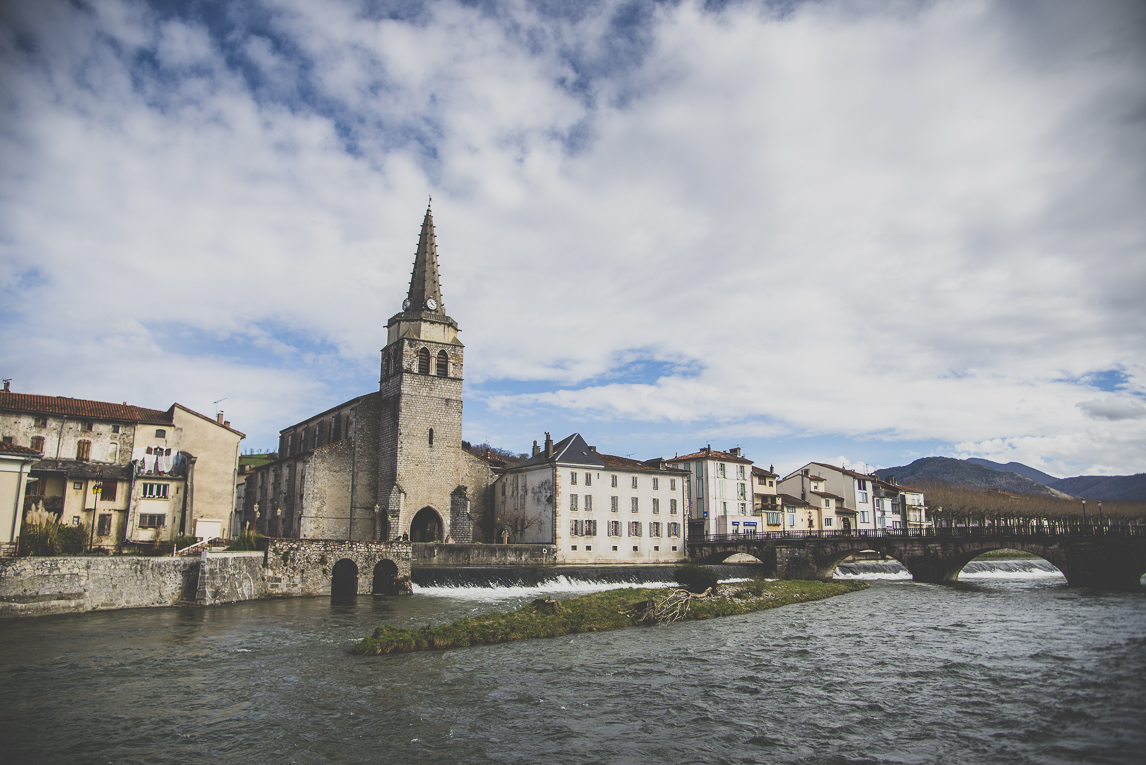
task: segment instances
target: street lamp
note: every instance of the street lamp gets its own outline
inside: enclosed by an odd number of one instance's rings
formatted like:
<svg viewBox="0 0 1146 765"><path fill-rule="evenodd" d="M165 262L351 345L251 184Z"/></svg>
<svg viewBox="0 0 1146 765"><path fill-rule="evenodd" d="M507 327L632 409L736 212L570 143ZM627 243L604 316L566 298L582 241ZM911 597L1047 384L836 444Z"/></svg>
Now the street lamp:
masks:
<svg viewBox="0 0 1146 765"><path fill-rule="evenodd" d="M254 530L257 531L259 520L259 504L256 502L253 507L254 515L254 520L253 522Z"/></svg>
<svg viewBox="0 0 1146 765"><path fill-rule="evenodd" d="M1082 498L1081 504L1082 502L1082 509L1084 521L1084 525L1088 525L1087 517L1086 512L1086 500Z"/></svg>

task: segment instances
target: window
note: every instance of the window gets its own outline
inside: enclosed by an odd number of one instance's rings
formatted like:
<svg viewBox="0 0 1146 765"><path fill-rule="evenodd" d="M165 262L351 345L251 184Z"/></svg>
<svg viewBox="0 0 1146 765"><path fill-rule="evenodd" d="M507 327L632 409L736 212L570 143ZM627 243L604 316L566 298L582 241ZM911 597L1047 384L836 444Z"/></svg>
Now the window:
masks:
<svg viewBox="0 0 1146 765"><path fill-rule="evenodd" d="M637 521L633 521L629 523L629 537L641 537L641 522Z"/></svg>
<svg viewBox="0 0 1146 765"><path fill-rule="evenodd" d="M111 534L112 520L112 514L101 514L98 519L97 534L99 536L108 536Z"/></svg>
<svg viewBox="0 0 1146 765"><path fill-rule="evenodd" d="M650 537L658 538L662 536L661 531L661 522L650 522L649 527Z"/></svg>
<svg viewBox="0 0 1146 765"><path fill-rule="evenodd" d="M120 427L121 426L117 424L113 424L111 427L111 431L113 434L117 434L121 432Z"/></svg>
<svg viewBox="0 0 1146 765"><path fill-rule="evenodd" d="M432 447L434 443L434 433L433 428L430 428L428 432L428 444Z"/></svg>
<svg viewBox="0 0 1146 765"><path fill-rule="evenodd" d="M611 496L610 501L611 499L610 506L611 512L619 512L619 496Z"/></svg>
<svg viewBox="0 0 1146 765"><path fill-rule="evenodd" d="M77 444L76 460L81 461L86 461L90 459L91 441L89 440L80 440Z"/></svg>
<svg viewBox="0 0 1146 765"><path fill-rule="evenodd" d="M747 492L745 483L737 483L737 498L742 500L746 500Z"/></svg>
<svg viewBox="0 0 1146 765"><path fill-rule="evenodd" d="M860 491L859 494L858 502L865 504L869 502L868 495L867 491Z"/></svg>
<svg viewBox="0 0 1146 765"><path fill-rule="evenodd" d="M638 480L637 476L632 476L631 481L631 488L636 489L638 488Z"/></svg>
<svg viewBox="0 0 1146 765"><path fill-rule="evenodd" d="M824 527L827 528L831 528L833 525L833 518L829 517L824 519Z"/></svg>
<svg viewBox="0 0 1146 765"><path fill-rule="evenodd" d="M659 490L659 480L657 477L653 477L652 480L652 489L655 490Z"/></svg>
<svg viewBox="0 0 1146 765"><path fill-rule="evenodd" d="M746 515L746 503L742 502L738 504L738 515Z"/></svg>
<svg viewBox="0 0 1146 765"><path fill-rule="evenodd" d="M745 477L745 466L741 464L742 465L737 465L736 474L736 478L743 480Z"/></svg>
<svg viewBox="0 0 1146 765"><path fill-rule="evenodd" d="M659 498L652 498L652 510L653 514L660 514L660 502Z"/></svg>
<svg viewBox="0 0 1146 765"><path fill-rule="evenodd" d="M774 487L774 481L773 479L769 479L768 482L768 486L770 487Z"/></svg>
<svg viewBox="0 0 1146 765"><path fill-rule="evenodd" d="M426 348L421 348L418 353L418 374L428 375L430 372L430 351Z"/></svg>
<svg viewBox="0 0 1146 765"><path fill-rule="evenodd" d="M639 501L637 497L631 497L631 513L639 513Z"/></svg>
<svg viewBox="0 0 1146 765"><path fill-rule="evenodd" d="M857 482L859 490L863 491L867 491L867 482L863 479L859 479Z"/></svg>
<svg viewBox="0 0 1146 765"><path fill-rule="evenodd" d="M870 523L870 512L862 509L859 513L861 523Z"/></svg>
<svg viewBox="0 0 1146 765"><path fill-rule="evenodd" d="M569 506L570 511L578 511L578 495L572 493L569 498L570 501Z"/></svg>
<svg viewBox="0 0 1146 765"><path fill-rule="evenodd" d="M584 495L584 510L587 512L591 512L593 509L593 499L592 495Z"/></svg>
<svg viewBox="0 0 1146 765"><path fill-rule="evenodd" d="M677 514L678 510L677 503L677 499L673 498L674 499L670 499L670 514Z"/></svg>
<svg viewBox="0 0 1146 765"><path fill-rule="evenodd" d="M592 519L583 520L583 536L597 536L597 521ZM587 550L591 548L586 547Z"/></svg>
<svg viewBox="0 0 1146 765"><path fill-rule="evenodd" d="M108 451L108 462L116 462L118 457L118 443L113 442L109 444Z"/></svg>
<svg viewBox="0 0 1146 765"><path fill-rule="evenodd" d="M139 517L139 528L162 528L165 524L165 514L141 514Z"/></svg>
<svg viewBox="0 0 1146 765"><path fill-rule="evenodd" d="M440 377L447 377L449 373L449 361L447 353L443 350L438 352L436 359L436 374Z"/></svg>
<svg viewBox="0 0 1146 765"><path fill-rule="evenodd" d="M826 498L824 500L824 508L830 508L831 506L831 500Z"/></svg>
<svg viewBox="0 0 1146 765"><path fill-rule="evenodd" d="M155 438L166 438L166 433L165 429L157 429L155 432Z"/></svg>
<svg viewBox="0 0 1146 765"><path fill-rule="evenodd" d="M722 515L728 515L727 501L726 503L722 501L721 504Z"/></svg>
<svg viewBox="0 0 1146 765"><path fill-rule="evenodd" d="M570 521L570 536L581 536L583 526L581 521L574 519Z"/></svg>
<svg viewBox="0 0 1146 765"><path fill-rule="evenodd" d="M669 522L668 525L668 537L680 537L680 522Z"/></svg>
<svg viewBox="0 0 1146 765"><path fill-rule="evenodd" d="M796 514L788 514L787 519L787 524L790 528L794 528L796 525Z"/></svg>
<svg viewBox="0 0 1146 765"><path fill-rule="evenodd" d="M614 537L619 537L621 534L621 521L610 521L608 525L608 535ZM615 546L613 549L616 550Z"/></svg>
<svg viewBox="0 0 1146 765"><path fill-rule="evenodd" d="M570 485L578 485L578 472L570 472Z"/></svg>
<svg viewBox="0 0 1146 765"><path fill-rule="evenodd" d="M164 483L143 483L141 497L148 498L167 499L169 495L169 485Z"/></svg>
<svg viewBox="0 0 1146 765"><path fill-rule="evenodd" d="M698 497L703 496L703 479L697 477L696 486L696 493Z"/></svg>
<svg viewBox="0 0 1146 765"><path fill-rule="evenodd" d="M90 422L81 423L81 430L90 432L94 430L94 423Z"/></svg>
<svg viewBox="0 0 1146 765"><path fill-rule="evenodd" d="M34 420L34 427L47 427L47 417L35 417Z"/></svg>
<svg viewBox="0 0 1146 765"><path fill-rule="evenodd" d="M83 486L82 482L78 481L74 481L76 482L73 482L73 490L82 490Z"/></svg>
<svg viewBox="0 0 1146 765"><path fill-rule="evenodd" d="M109 502L114 502L117 498L117 493L118 481L106 481L106 480L101 483L101 491L99 496L102 501Z"/></svg>
<svg viewBox="0 0 1146 765"><path fill-rule="evenodd" d="M676 479L670 479L670 491L675 491L676 489Z"/></svg>
<svg viewBox="0 0 1146 765"><path fill-rule="evenodd" d="M726 478L726 467L725 463L718 463L718 467L717 474L719 478Z"/></svg>
<svg viewBox="0 0 1146 765"><path fill-rule="evenodd" d="M767 512L766 515L767 523L770 525L780 525L780 513L776 512Z"/></svg>
<svg viewBox="0 0 1146 765"><path fill-rule="evenodd" d="M592 474L587 472L585 475L584 485L590 486L592 482Z"/></svg>
<svg viewBox="0 0 1146 765"><path fill-rule="evenodd" d="M618 480L617 476L614 474L612 475L611 476L611 487L616 488L618 485Z"/></svg>
<svg viewBox="0 0 1146 765"><path fill-rule="evenodd" d="M39 452L43 452L44 448L45 441L44 437L40 436L33 436L30 441L30 445L33 450Z"/></svg>

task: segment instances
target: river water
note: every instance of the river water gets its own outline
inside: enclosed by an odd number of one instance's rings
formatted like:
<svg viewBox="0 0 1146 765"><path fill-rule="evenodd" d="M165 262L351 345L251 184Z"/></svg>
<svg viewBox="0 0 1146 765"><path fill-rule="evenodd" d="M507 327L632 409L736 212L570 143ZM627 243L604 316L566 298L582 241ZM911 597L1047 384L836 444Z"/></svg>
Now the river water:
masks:
<svg viewBox="0 0 1146 765"><path fill-rule="evenodd" d="M0 622L0 761L7 763L869 763L1140 763L1146 759L1146 595L1069 589L1060 575L1023 563L968 572L957 587L915 584L875 563L838 574L872 580L870 589L832 599L709 621L437 652L377 657L353 657L351 645L381 623L418 627L496 609L512 609L547 588L420 588L412 598L360 598L349 606L317 598L251 602L218 607L133 610ZM565 593L599 587L565 580L547 587Z"/></svg>

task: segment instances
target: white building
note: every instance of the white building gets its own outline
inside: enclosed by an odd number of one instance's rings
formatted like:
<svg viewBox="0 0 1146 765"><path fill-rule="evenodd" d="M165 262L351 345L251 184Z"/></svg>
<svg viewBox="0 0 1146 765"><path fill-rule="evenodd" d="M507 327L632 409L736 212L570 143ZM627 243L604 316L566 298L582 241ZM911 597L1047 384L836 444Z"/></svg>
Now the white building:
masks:
<svg viewBox="0 0 1146 765"><path fill-rule="evenodd" d="M599 453L576 433L554 444L547 433L543 448L535 443L532 457L506 470L493 484L495 531L499 537L515 543L554 544L558 563L606 564L631 563L675 563L685 560L686 473L667 467L661 459L644 462Z"/></svg>
<svg viewBox="0 0 1146 765"><path fill-rule="evenodd" d="M820 527L829 530L878 530L928 526L924 494L920 491L898 486L893 479L884 481L878 477L823 463L811 462L780 480L778 485L780 492L799 498L821 509L832 509L833 519L830 524L826 514Z"/></svg>
<svg viewBox="0 0 1146 765"><path fill-rule="evenodd" d="M669 467L681 470L688 474L688 511L693 530L705 534L719 534L756 533L762 530L759 518L753 514L753 493L750 485L752 461L743 457L738 447L725 452L713 450L710 445L698 452L665 460Z"/></svg>

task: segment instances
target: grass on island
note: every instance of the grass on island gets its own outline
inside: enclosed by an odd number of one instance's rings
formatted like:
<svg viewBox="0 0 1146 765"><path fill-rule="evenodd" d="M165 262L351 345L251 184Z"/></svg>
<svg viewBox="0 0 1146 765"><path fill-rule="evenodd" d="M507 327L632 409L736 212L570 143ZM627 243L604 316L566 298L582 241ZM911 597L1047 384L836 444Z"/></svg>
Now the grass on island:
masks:
<svg viewBox="0 0 1146 765"><path fill-rule="evenodd" d="M360 655L373 655L491 644L534 638L548 638L578 633L598 632L647 624L643 614L649 601L663 599L674 590L627 588L602 592L562 601L536 600L516 611L465 618L450 624L413 630L384 626L357 644L353 652ZM682 620L698 620L748 613L795 603L819 600L863 589L867 584L854 581L827 582L791 580L770 582L754 581L722 585L717 594L691 599Z"/></svg>

